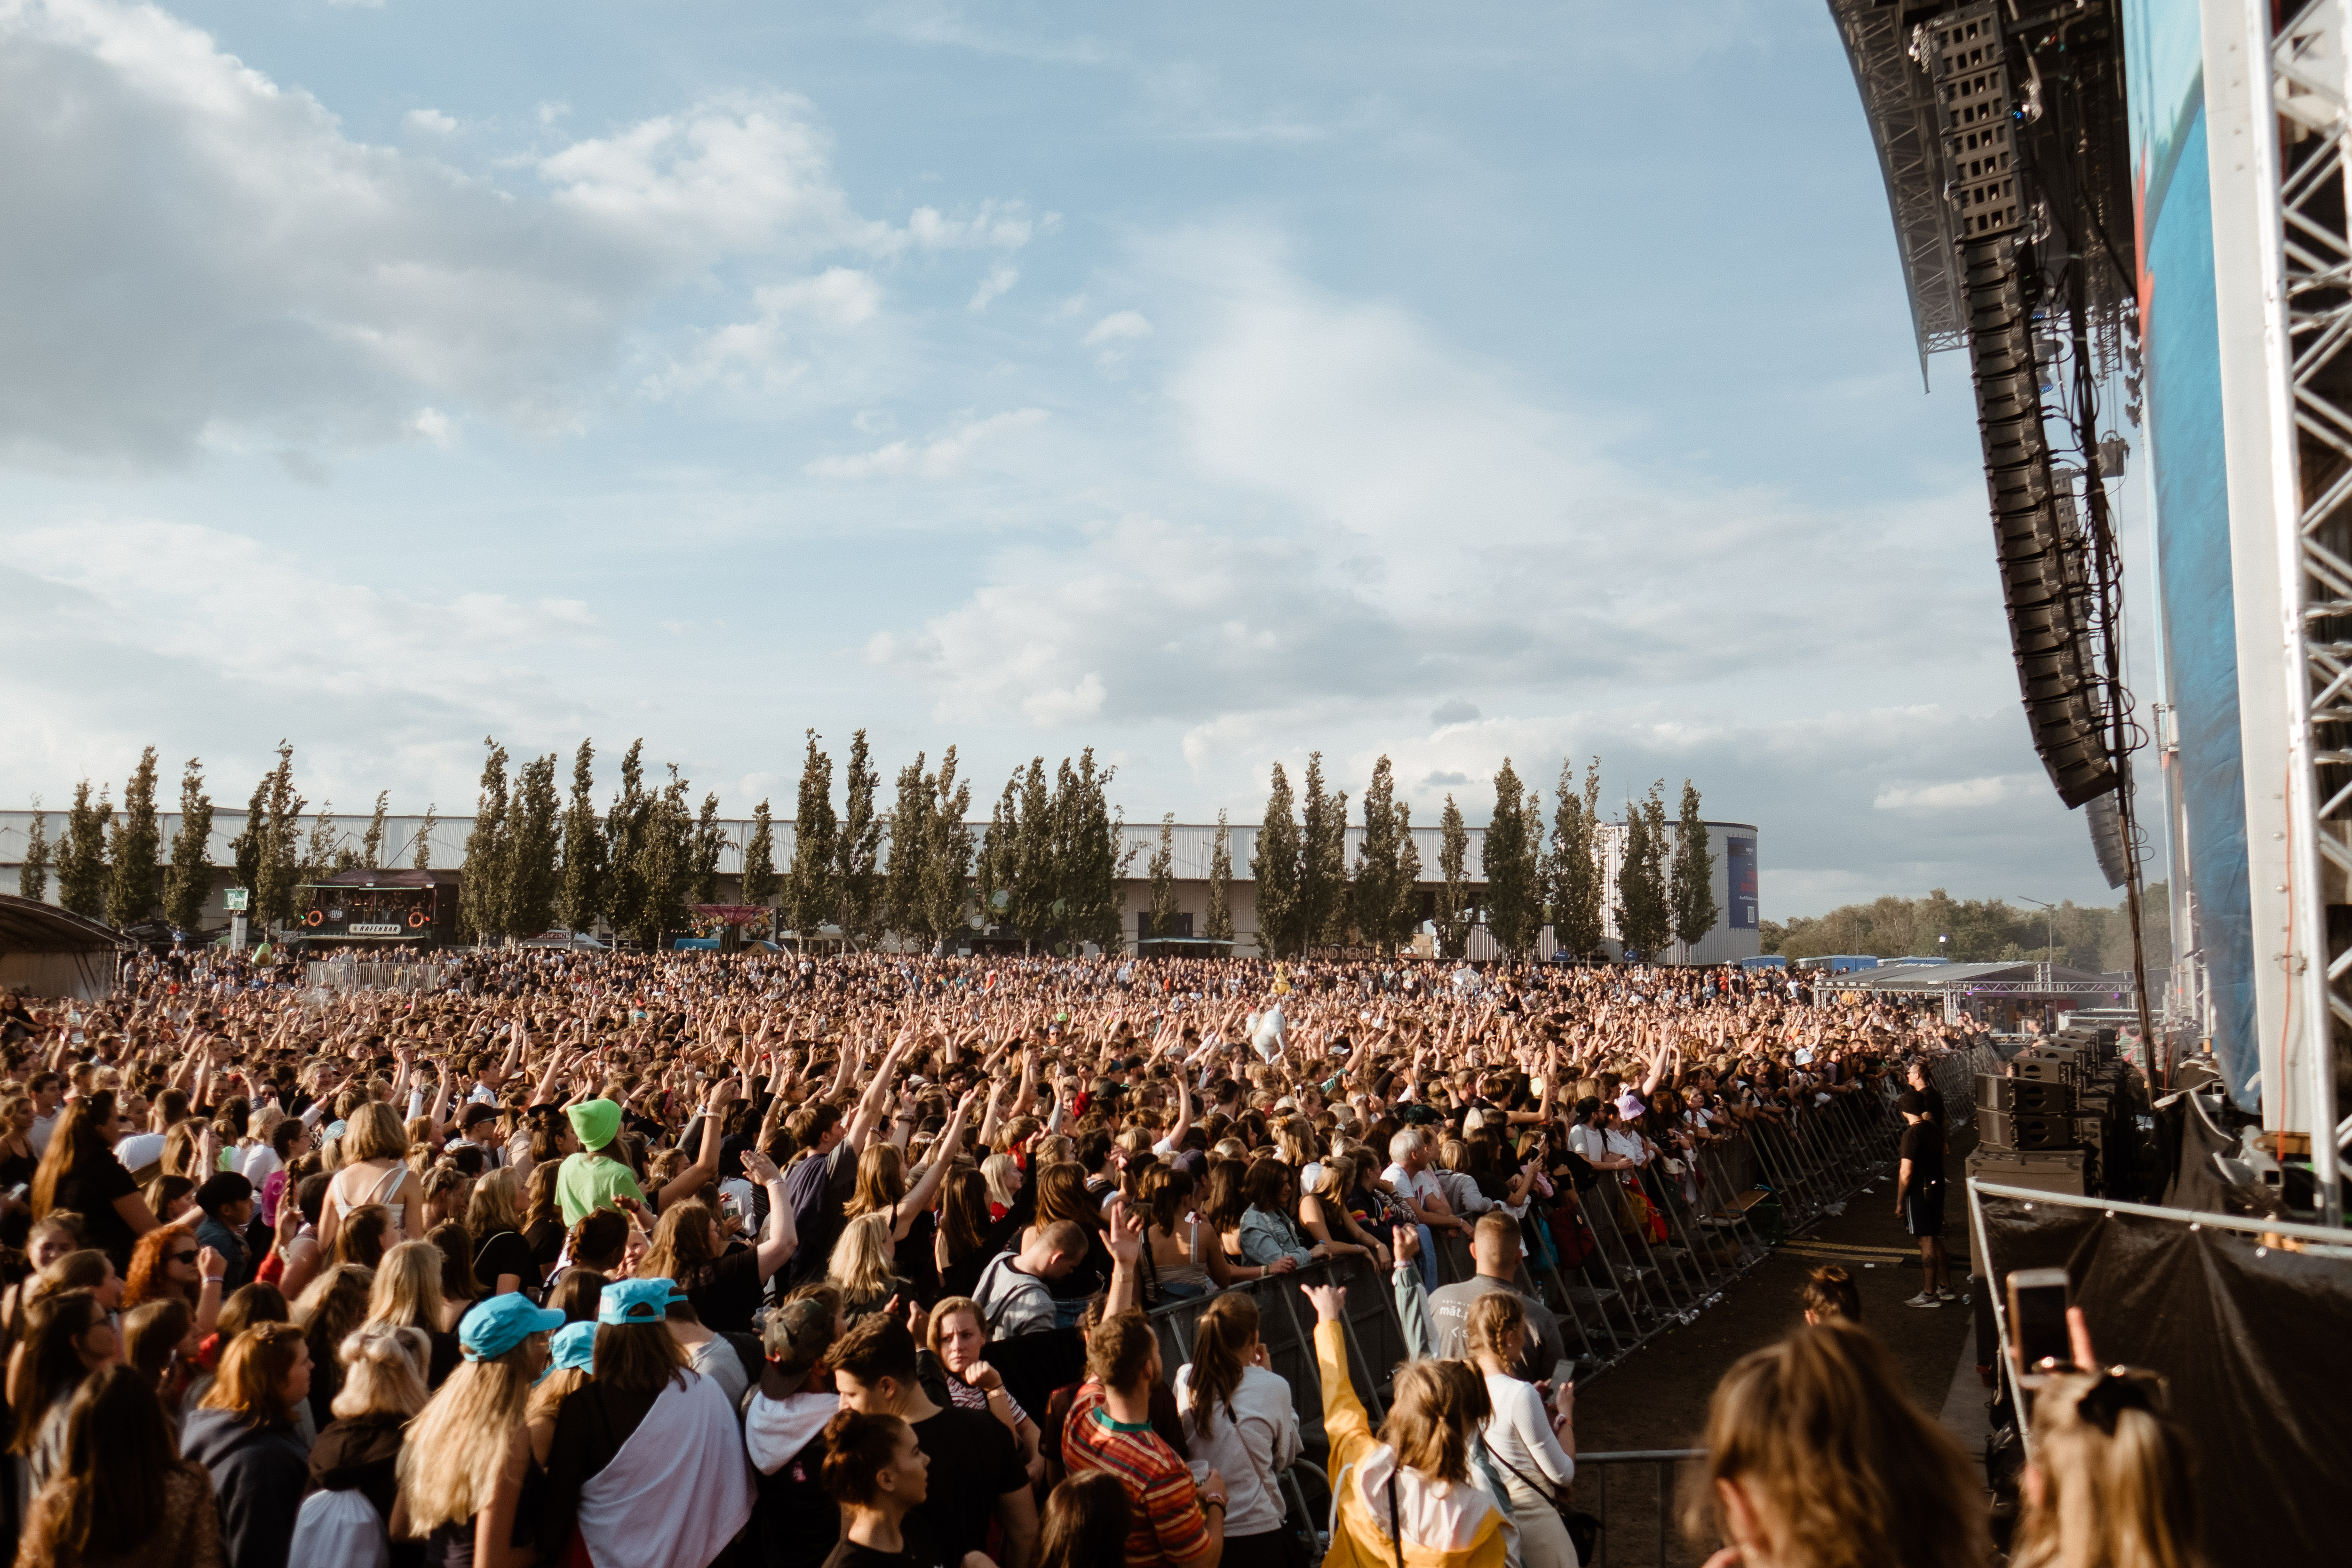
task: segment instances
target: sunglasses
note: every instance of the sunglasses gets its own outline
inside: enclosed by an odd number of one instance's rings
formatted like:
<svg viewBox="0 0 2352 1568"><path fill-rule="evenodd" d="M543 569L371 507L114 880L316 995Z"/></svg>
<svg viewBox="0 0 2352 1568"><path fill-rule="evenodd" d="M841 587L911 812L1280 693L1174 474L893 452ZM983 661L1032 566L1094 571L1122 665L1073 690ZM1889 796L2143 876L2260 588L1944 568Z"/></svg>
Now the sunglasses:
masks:
<svg viewBox="0 0 2352 1568"><path fill-rule="evenodd" d="M198 1256L198 1251L191 1250L174 1252L169 1255L170 1262L194 1263Z"/></svg>

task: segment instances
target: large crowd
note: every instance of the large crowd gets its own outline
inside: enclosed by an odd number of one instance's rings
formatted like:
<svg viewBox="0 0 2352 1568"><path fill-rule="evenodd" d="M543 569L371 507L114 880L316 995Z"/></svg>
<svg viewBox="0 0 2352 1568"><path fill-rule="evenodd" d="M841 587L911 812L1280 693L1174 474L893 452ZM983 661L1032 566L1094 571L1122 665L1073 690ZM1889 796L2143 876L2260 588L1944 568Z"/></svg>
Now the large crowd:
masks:
<svg viewBox="0 0 2352 1568"><path fill-rule="evenodd" d="M1250 1281L1297 1273L1314 1314L1331 1568L1578 1568L1588 1522L1575 1507L1574 1364L1551 1307L1517 1288L1523 1259L1570 1271L1594 1257L1594 1227L1642 1227L1669 1201L1709 1208L1697 1152L1759 1120L1798 1129L1842 1095L1892 1093L1907 1068L1970 1044L1967 1026L1888 1003L1849 1003L1773 972L851 955L625 955L471 953L432 992L320 991L294 965L180 953L134 962L106 1003L0 1002L0 1331L7 1335L8 1511L22 1563L844 1568L1304 1568L1309 1548L1282 1478L1305 1447L1295 1390L1270 1367ZM1727 1564L1986 1563L1983 1486L1942 1428L1919 1415L1835 1281L1817 1286L1804 1329L1736 1365L1717 1393L1686 1524ZM2017 1562L2186 1563L2178 1439L2130 1379L2088 1372L2045 1393ZM1351 1384L1339 1258L1355 1289L1392 1291L1408 1347L1376 1425ZM1905 1092L1906 1205L1942 1180L1937 1105ZM1169 1367L1150 1311L1200 1302L1186 1362ZM2170 1532L2171 1555L2116 1556L2116 1530ZM1465 1242L1475 1276L1442 1283L1439 1245Z"/></svg>

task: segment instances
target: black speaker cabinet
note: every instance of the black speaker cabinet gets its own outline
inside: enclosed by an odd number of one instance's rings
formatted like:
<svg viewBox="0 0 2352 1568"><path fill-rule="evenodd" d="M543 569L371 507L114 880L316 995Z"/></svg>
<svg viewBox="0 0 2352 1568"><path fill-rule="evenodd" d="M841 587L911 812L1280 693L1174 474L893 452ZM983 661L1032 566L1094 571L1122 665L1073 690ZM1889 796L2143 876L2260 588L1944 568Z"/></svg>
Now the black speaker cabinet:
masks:
<svg viewBox="0 0 2352 1568"><path fill-rule="evenodd" d="M2036 1050L2022 1053L2011 1061L2011 1076L2017 1079L2053 1083L2072 1083L2079 1074L2070 1052L2063 1058L2054 1053Z"/></svg>
<svg viewBox="0 0 2352 1568"><path fill-rule="evenodd" d="M2062 1116L2074 1110L2073 1087L2064 1083L2034 1079L2021 1079L1997 1074L1977 1075L1977 1105L1984 1111L2025 1112Z"/></svg>
<svg viewBox="0 0 2352 1568"><path fill-rule="evenodd" d="M1983 1111L1979 1141L1987 1147L2022 1151L2057 1151L2079 1147L2072 1116L2019 1111Z"/></svg>

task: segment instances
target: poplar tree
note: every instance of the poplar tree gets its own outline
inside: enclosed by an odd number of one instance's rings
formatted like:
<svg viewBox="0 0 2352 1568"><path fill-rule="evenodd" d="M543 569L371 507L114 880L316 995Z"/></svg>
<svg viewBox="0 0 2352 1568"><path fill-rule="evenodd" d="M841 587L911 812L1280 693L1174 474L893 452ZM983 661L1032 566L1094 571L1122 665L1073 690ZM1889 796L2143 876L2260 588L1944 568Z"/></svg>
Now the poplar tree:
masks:
<svg viewBox="0 0 2352 1568"><path fill-rule="evenodd" d="M872 763L865 730L855 731L845 778L845 807L838 824L836 848L840 905L838 922L845 937L854 942L870 943L880 936L881 881L877 870L884 822L875 805L879 778Z"/></svg>
<svg viewBox="0 0 2352 1568"><path fill-rule="evenodd" d="M161 836L155 806L156 753L152 746L146 747L126 786L121 810L111 826L110 872L106 899L109 921L120 928L145 919L156 904Z"/></svg>
<svg viewBox="0 0 2352 1568"><path fill-rule="evenodd" d="M1157 847L1148 865L1150 889L1150 934L1157 939L1174 936L1180 913L1173 868L1173 833L1174 816L1172 813L1163 816Z"/></svg>
<svg viewBox="0 0 2352 1568"><path fill-rule="evenodd" d="M1467 845L1466 829L1456 804L1449 792L1441 815L1440 870L1442 884L1437 895L1434 923L1440 954L1446 959L1460 959L1466 950L1472 910L1465 869Z"/></svg>
<svg viewBox="0 0 2352 1568"><path fill-rule="evenodd" d="M1643 799L1627 802L1624 847L1618 876L1617 921L1620 940L1629 958L1655 963L1673 932L1664 871L1663 781L1658 781Z"/></svg>
<svg viewBox="0 0 2352 1568"><path fill-rule="evenodd" d="M634 933L648 952L660 951L665 935L688 927L689 914L687 896L691 877L696 821L687 804L688 782L679 776L676 764L668 764L669 781L659 793L646 798L637 839L636 880L641 891L633 926Z"/></svg>
<svg viewBox="0 0 2352 1568"><path fill-rule="evenodd" d="M1571 762L1563 759L1550 847L1545 864L1546 895L1557 944L1581 958L1591 955L1604 937L1602 871L1596 855L1600 764L1597 757L1591 761L1580 792L1575 783Z"/></svg>
<svg viewBox="0 0 2352 1568"><path fill-rule="evenodd" d="M507 932L509 857L509 783L507 775L508 751L486 736L486 758L479 782L473 822L465 847L459 914L461 932L482 942L501 937Z"/></svg>
<svg viewBox="0 0 2352 1568"><path fill-rule="evenodd" d="M929 787L923 769L926 755L919 752L914 761L900 769L896 778L896 800L889 819L889 853L885 892L887 926L903 944L919 936L929 832Z"/></svg>
<svg viewBox="0 0 2352 1568"><path fill-rule="evenodd" d="M1066 759L1061 765L1050 814L1055 826L1051 857L1062 907L1060 922L1073 942L1093 942L1108 954L1125 951L1123 921L1126 876L1135 850L1124 844L1123 814L1109 807L1106 793L1117 769L1097 769L1092 748L1083 750L1075 767Z"/></svg>
<svg viewBox="0 0 2352 1568"><path fill-rule="evenodd" d="M172 841L170 869L166 873L163 900L165 919L176 930L192 932L199 931L211 895L212 868L209 860L209 845L214 812L213 803L205 793L200 759L191 758L184 766L180 796L180 823Z"/></svg>
<svg viewBox="0 0 2352 1568"><path fill-rule="evenodd" d="M641 738L632 742L621 763L619 787L605 819L607 879L604 910L614 931L637 935L645 928L646 843L658 797L644 786Z"/></svg>
<svg viewBox="0 0 2352 1568"><path fill-rule="evenodd" d="M1418 851L1411 834L1409 804L1395 800L1391 760L1384 754L1378 761L1363 800L1363 834L1354 871L1351 896L1354 926L1361 938L1388 954L1410 940L1417 911Z"/></svg>
<svg viewBox="0 0 2352 1568"><path fill-rule="evenodd" d="M264 922L282 925L294 917L300 822L307 803L294 787L291 775L292 746L282 738L278 752L278 762L268 777L263 856L253 901Z"/></svg>
<svg viewBox="0 0 2352 1568"><path fill-rule="evenodd" d="M431 836L437 824L436 803L429 803L414 840L413 868L418 869L426 869L430 868L431 847Z"/></svg>
<svg viewBox="0 0 2352 1568"><path fill-rule="evenodd" d="M838 823L832 802L833 765L829 755L817 747L817 733L813 728L805 731L805 751L797 799L793 854L783 885L783 906L786 921L803 944L840 909Z"/></svg>
<svg viewBox="0 0 2352 1568"><path fill-rule="evenodd" d="M530 936L547 931L555 923L561 874L559 863L562 803L555 782L559 755L551 752L533 759L522 768L509 806L508 857L507 917L509 927L517 934Z"/></svg>
<svg viewBox="0 0 2352 1568"><path fill-rule="evenodd" d="M563 821L562 869L559 900L562 922L572 931L592 931L604 909L608 859L604 827L593 803L594 752L591 741L584 738L575 752L569 799Z"/></svg>
<svg viewBox="0 0 2352 1568"><path fill-rule="evenodd" d="M1011 902L1011 893L1018 855L1020 770L1016 768L1007 780L992 811L990 821L982 837L975 868L975 891L985 920L996 921Z"/></svg>
<svg viewBox="0 0 2352 1568"><path fill-rule="evenodd" d="M951 745L943 752L939 772L923 779L927 813L924 824L926 842L918 898L918 928L937 946L962 921L974 849L973 835L966 820L971 800L970 784L957 781L958 749Z"/></svg>
<svg viewBox="0 0 2352 1568"><path fill-rule="evenodd" d="M1714 865L1707 831L1701 811L1700 795L1687 777L1682 788L1676 841L1672 864L1669 896L1675 937L1686 945L1696 945L1712 930L1719 912L1712 890Z"/></svg>
<svg viewBox="0 0 2352 1568"><path fill-rule="evenodd" d="M50 867L51 850L47 837L47 817L39 795L33 796L32 822L28 830L26 852L19 872L19 895L37 902L45 900Z"/></svg>
<svg viewBox="0 0 2352 1568"><path fill-rule="evenodd" d="M230 840L238 887L247 890L249 910L254 910L253 899L257 890L268 839L268 798L270 778L266 773L256 786L246 809L243 830Z"/></svg>
<svg viewBox="0 0 2352 1568"><path fill-rule="evenodd" d="M1535 950L1542 921L1540 860L1543 832L1538 791L1523 785L1507 756L1495 777L1496 806L1481 847L1481 868L1487 885L1486 924L1497 945L1511 958L1526 958Z"/></svg>
<svg viewBox="0 0 2352 1568"><path fill-rule="evenodd" d="M389 791L381 791L375 801L372 817L362 841L361 864L371 869L381 868L383 864Z"/></svg>
<svg viewBox="0 0 2352 1568"><path fill-rule="evenodd" d="M96 920L105 912L108 880L105 855L105 837L112 814L103 787L96 803L91 801L88 779L78 782L66 821L66 833L57 864L60 905L68 910Z"/></svg>
<svg viewBox="0 0 2352 1568"><path fill-rule="evenodd" d="M719 803L715 793L707 793L698 813L690 845L688 890L691 904L705 905L716 903L719 864L729 838L718 820Z"/></svg>
<svg viewBox="0 0 2352 1568"><path fill-rule="evenodd" d="M752 830L744 848L740 894L744 903L765 906L777 896L781 881L773 864L773 836L771 803L763 797L754 810Z"/></svg>
<svg viewBox="0 0 2352 1568"><path fill-rule="evenodd" d="M1024 951L1036 941L1052 942L1056 929L1065 925L1067 905L1062 889L1064 848L1059 840L1059 816L1042 756L1035 756L1020 775L1009 831L1011 842L1002 870L1005 879L1005 915L1024 938Z"/></svg>
<svg viewBox="0 0 2352 1568"><path fill-rule="evenodd" d="M315 817L306 847L298 863L298 882L317 882L323 879L334 868L336 835L335 819L331 814L331 800L322 802Z"/></svg>
<svg viewBox="0 0 2352 1568"><path fill-rule="evenodd" d="M1204 935L1211 940L1231 942L1234 936L1230 904L1232 864L1227 811L1220 807L1209 873L1208 908Z"/></svg>
<svg viewBox="0 0 2352 1568"><path fill-rule="evenodd" d="M1347 919L1347 868L1346 865L1347 795L1325 792L1319 752L1310 753L1304 779L1297 901L1297 939L1301 947L1345 942Z"/></svg>
<svg viewBox="0 0 2352 1568"><path fill-rule="evenodd" d="M1298 950L1302 938L1300 895L1301 834L1293 814L1293 794L1285 770L1278 761L1272 764L1270 791L1262 826L1249 861L1255 880L1258 947L1271 957L1289 957Z"/></svg>

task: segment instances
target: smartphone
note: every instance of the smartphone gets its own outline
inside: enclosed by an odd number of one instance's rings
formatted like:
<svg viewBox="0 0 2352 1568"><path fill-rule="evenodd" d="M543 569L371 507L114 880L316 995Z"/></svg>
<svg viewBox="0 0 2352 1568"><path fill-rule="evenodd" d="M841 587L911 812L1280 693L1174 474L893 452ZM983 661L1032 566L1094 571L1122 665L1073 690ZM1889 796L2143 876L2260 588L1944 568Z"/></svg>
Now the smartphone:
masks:
<svg viewBox="0 0 2352 1568"><path fill-rule="evenodd" d="M2042 1363L2071 1363L2072 1352L2066 1313L2071 1301L2071 1284L2066 1269L2053 1268L2012 1270L2008 1277L2010 1340L2020 1367L2020 1385L2038 1389L2047 1378Z"/></svg>

